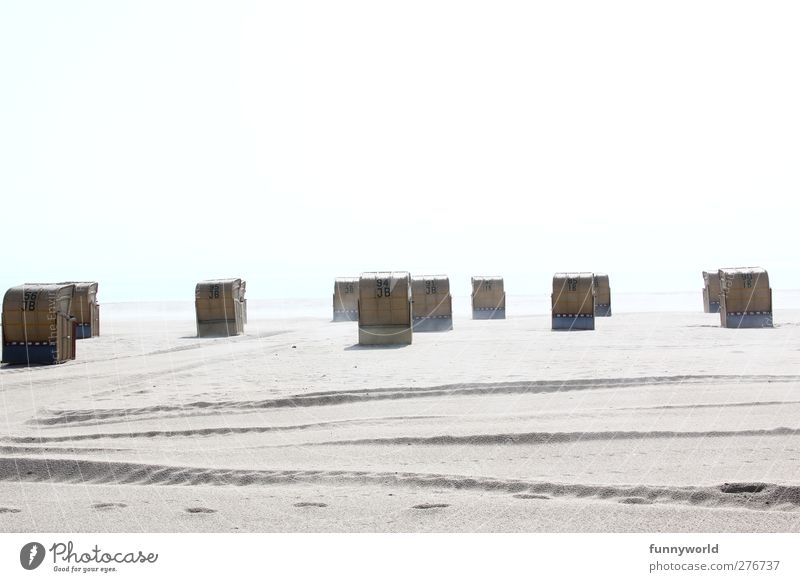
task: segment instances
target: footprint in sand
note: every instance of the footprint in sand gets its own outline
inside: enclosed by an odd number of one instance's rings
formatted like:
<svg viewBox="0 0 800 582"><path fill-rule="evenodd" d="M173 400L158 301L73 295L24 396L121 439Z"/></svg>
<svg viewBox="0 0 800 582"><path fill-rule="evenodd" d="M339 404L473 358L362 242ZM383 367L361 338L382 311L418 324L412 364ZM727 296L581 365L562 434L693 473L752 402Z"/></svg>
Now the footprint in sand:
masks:
<svg viewBox="0 0 800 582"><path fill-rule="evenodd" d="M187 512L193 514L207 514L216 513L217 510L204 507L190 507L185 509Z"/></svg>
<svg viewBox="0 0 800 582"><path fill-rule="evenodd" d="M128 506L124 503L114 502L106 502L104 503L97 503L92 505L92 508L96 510L101 510L106 511L119 508L124 508Z"/></svg>
<svg viewBox="0 0 800 582"><path fill-rule="evenodd" d="M539 494L532 494L523 493L512 496L519 499L537 499L544 500L551 499L548 496Z"/></svg>
<svg viewBox="0 0 800 582"><path fill-rule="evenodd" d="M628 497L619 500L619 503L639 505L653 504L654 502L648 499L641 497Z"/></svg>
<svg viewBox="0 0 800 582"><path fill-rule="evenodd" d="M19 513L21 512L21 510L16 508L2 507L0 507L0 514Z"/></svg>
<svg viewBox="0 0 800 582"><path fill-rule="evenodd" d="M294 507L327 507L327 504L318 502L299 502L294 504Z"/></svg>
<svg viewBox="0 0 800 582"><path fill-rule="evenodd" d="M413 505L413 509L425 510L430 509L444 508L449 507L449 504L439 503L426 503L424 504Z"/></svg>

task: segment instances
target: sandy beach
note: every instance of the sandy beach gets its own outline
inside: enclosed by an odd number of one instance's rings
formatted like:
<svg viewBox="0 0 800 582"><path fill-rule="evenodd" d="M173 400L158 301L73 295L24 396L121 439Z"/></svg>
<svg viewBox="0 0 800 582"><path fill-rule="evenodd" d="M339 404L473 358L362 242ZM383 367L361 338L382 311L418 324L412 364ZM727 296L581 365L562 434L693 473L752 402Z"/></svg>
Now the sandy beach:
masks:
<svg viewBox="0 0 800 582"><path fill-rule="evenodd" d="M358 347L356 323L331 323L323 302L284 308L254 301L243 337L197 339L191 303L105 305L102 312L102 336L78 342L78 359L58 366L0 368L0 531L197 532L391 531L404 532L540 531L601 532L671 531L788 532L800 530L800 351L797 344L800 310L775 309L775 329L722 329L717 315L689 311L616 311L614 317L599 319L594 332L551 332L549 316L534 299L502 321L471 321L461 300L452 332L416 334L410 347Z"/></svg>

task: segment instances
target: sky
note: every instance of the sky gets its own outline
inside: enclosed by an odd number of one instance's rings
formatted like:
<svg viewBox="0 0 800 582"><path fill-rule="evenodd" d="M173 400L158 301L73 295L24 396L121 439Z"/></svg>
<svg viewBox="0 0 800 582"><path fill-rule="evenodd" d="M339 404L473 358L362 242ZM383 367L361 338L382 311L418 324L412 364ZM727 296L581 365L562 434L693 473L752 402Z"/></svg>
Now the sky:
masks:
<svg viewBox="0 0 800 582"><path fill-rule="evenodd" d="M468 294L470 275L503 275L509 295L549 294L554 271L606 271L616 292L673 292L702 288L701 271L726 266L764 266L775 289L800 289L797 235L800 182L800 6L796 2L628 1L584 2L364 1L220 2L182 1L80 2L0 2L0 289L31 281L98 280L101 302L191 299L198 279L245 277L250 298L309 298L330 296L334 277L376 270L406 270L416 274L449 274L455 293Z"/></svg>

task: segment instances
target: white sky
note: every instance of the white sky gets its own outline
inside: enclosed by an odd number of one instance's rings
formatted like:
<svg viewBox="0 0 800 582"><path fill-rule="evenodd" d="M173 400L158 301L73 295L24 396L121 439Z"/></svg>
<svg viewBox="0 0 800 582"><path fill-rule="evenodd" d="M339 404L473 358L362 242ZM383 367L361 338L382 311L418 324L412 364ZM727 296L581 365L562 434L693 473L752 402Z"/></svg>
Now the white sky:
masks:
<svg viewBox="0 0 800 582"><path fill-rule="evenodd" d="M797 2L619 1L592 2L292 1L274 2L3 2L0 6L0 288L28 281L98 279L101 301L191 298L197 279L242 275L252 298L329 296L334 276L383 269L450 274L456 292L467 292L470 274L504 274L509 294L548 294L554 270L608 271L615 292L700 289L702 269L761 264L776 289L800 288L797 227L800 208L800 6Z"/></svg>

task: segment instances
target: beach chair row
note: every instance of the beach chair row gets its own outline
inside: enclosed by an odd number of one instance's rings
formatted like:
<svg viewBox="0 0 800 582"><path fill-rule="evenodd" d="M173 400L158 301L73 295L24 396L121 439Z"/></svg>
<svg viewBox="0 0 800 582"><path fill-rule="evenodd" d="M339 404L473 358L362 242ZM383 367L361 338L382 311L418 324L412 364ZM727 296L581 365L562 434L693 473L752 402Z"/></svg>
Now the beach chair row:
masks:
<svg viewBox="0 0 800 582"><path fill-rule="evenodd" d="M333 322L358 321L358 342L363 345L411 344L414 332L440 332L453 330L453 310L449 279L446 275L412 276L407 272L363 272L360 277L335 278L333 297ZM12 364L44 364L59 363L76 358L76 340L100 336L98 282L63 282L59 283L30 283L11 288L5 294L2 307L2 362ZM759 267L704 270L703 306L706 313L719 313L721 326L733 328L772 327L772 293L767 272ZM596 318L612 316L609 275L603 273L567 272L554 274L551 298L551 326L553 330L594 330ZM239 278L203 280L194 287L197 337L225 337L243 334L247 318L246 282ZM506 296L504 278L497 276L476 276L471 279L472 319L494 320L506 318Z"/></svg>

